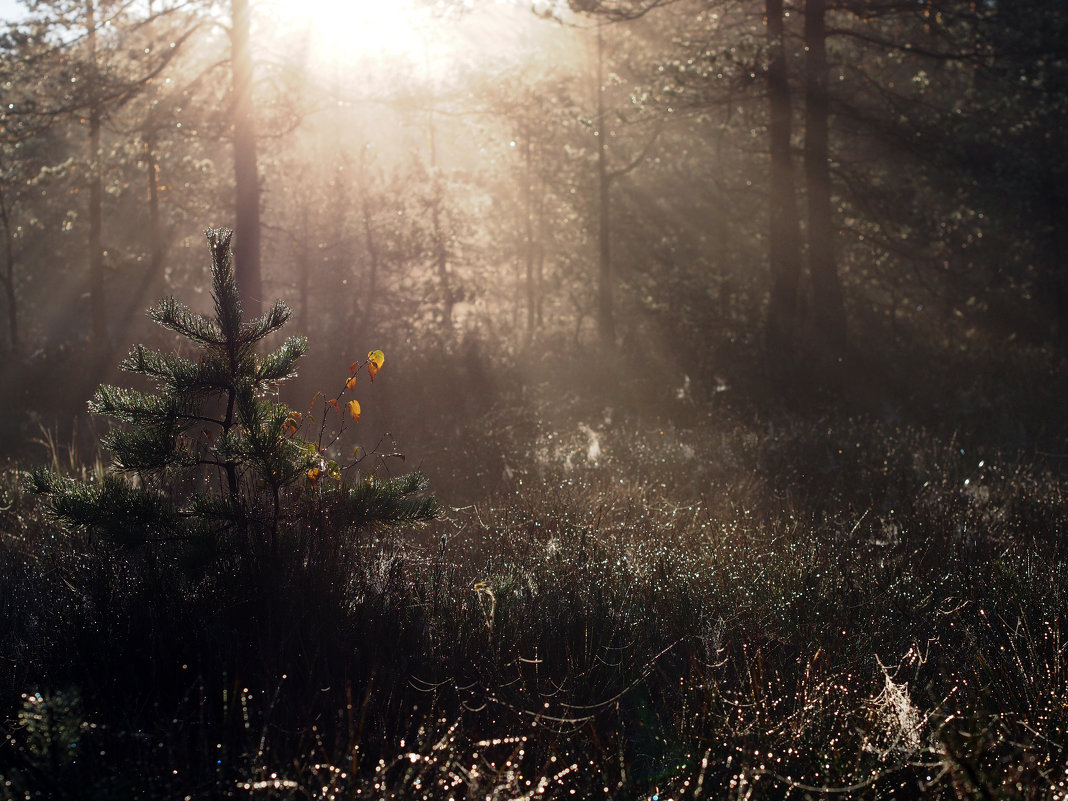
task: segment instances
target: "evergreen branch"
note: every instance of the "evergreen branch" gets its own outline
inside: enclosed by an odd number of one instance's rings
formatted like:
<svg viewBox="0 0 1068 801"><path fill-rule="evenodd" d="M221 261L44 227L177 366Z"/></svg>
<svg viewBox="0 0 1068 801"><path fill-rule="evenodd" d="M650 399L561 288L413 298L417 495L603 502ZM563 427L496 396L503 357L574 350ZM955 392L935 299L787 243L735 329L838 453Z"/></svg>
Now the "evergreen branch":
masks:
<svg viewBox="0 0 1068 801"><path fill-rule="evenodd" d="M157 351L149 351L142 345L138 344L131 350L129 354L120 364L120 369L137 374L143 375L164 383L172 384L175 375L190 372L195 366L192 362L176 354L164 354Z"/></svg>
<svg viewBox="0 0 1068 801"><path fill-rule="evenodd" d="M173 387L176 392L195 395L205 393L224 391L230 388L233 382L233 374L223 359L211 354L203 356L202 360L192 365L194 369L175 374Z"/></svg>
<svg viewBox="0 0 1068 801"><path fill-rule="evenodd" d="M213 321L202 315L191 311L188 307L169 296L158 302L148 313L151 319L160 325L198 343L215 347L220 347L224 344L218 328Z"/></svg>
<svg viewBox="0 0 1068 801"><path fill-rule="evenodd" d="M41 469L33 472L28 481L31 492L45 496L51 514L58 520L72 527L84 527L101 533L108 539L127 546L138 544L150 535L167 535L178 530L179 520L170 502L160 494L140 487L133 487L116 474L107 474L99 484L89 484Z"/></svg>
<svg viewBox="0 0 1068 801"><path fill-rule="evenodd" d="M206 232L212 257L212 266L211 271L217 323L224 342L230 349L229 355L233 361L237 360L241 334L242 309L236 282L231 245L233 232L228 229L210 229Z"/></svg>
<svg viewBox="0 0 1068 801"><path fill-rule="evenodd" d="M191 414L179 413L177 416L178 420L187 421L191 423L200 422L213 424L219 426L223 426L223 421L219 419L198 414Z"/></svg>
<svg viewBox="0 0 1068 801"><path fill-rule="evenodd" d="M241 507L233 503L228 495L213 496L201 494L197 494L191 498L190 509L191 515L206 521L224 522L229 526L238 525L244 522L247 518L245 510Z"/></svg>
<svg viewBox="0 0 1068 801"><path fill-rule="evenodd" d="M110 417L125 423L136 425L164 425L172 422L179 417L179 405L175 399L102 384L89 402L89 412Z"/></svg>
<svg viewBox="0 0 1068 801"><path fill-rule="evenodd" d="M248 458L270 486L277 488L291 483L303 474L310 465L301 441L285 437L285 425L290 413L288 407L251 398L243 400L239 397L239 413L245 425ZM250 408L242 408L243 404Z"/></svg>
<svg viewBox="0 0 1068 801"><path fill-rule="evenodd" d="M259 362L256 375L257 381L270 382L279 382L295 376L295 370L296 362L308 351L308 342L304 336L290 337L275 351L262 357Z"/></svg>
<svg viewBox="0 0 1068 801"><path fill-rule="evenodd" d="M183 396L183 401L190 402L198 395L228 389L232 383L232 372L224 361L216 355L207 354L197 363L177 354L146 350L143 345L136 345L120 365L121 369L154 379L165 387L168 392Z"/></svg>
<svg viewBox="0 0 1068 801"><path fill-rule="evenodd" d="M278 330L284 326L292 316L292 310L281 300L277 300L269 310L254 320L244 324L241 329L240 340L244 343L253 343Z"/></svg>
<svg viewBox="0 0 1068 801"><path fill-rule="evenodd" d="M104 446L114 453L115 467L121 472L158 472L170 466L176 466L189 463L188 454L177 445L179 429L175 424L169 427L124 429L114 429L103 440Z"/></svg>
<svg viewBox="0 0 1068 801"><path fill-rule="evenodd" d="M340 509L346 522L355 527L361 527L381 525L418 524L431 521L440 514L441 508L435 497L420 494L427 489L427 479L417 471L397 478L383 479L372 476L348 489L341 500Z"/></svg>

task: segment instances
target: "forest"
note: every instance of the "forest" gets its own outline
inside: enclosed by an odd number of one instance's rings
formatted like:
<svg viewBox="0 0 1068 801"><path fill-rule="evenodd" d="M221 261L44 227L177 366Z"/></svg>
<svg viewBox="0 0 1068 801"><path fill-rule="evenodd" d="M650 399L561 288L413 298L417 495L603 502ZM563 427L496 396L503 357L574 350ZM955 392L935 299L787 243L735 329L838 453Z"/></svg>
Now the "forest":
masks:
<svg viewBox="0 0 1068 801"><path fill-rule="evenodd" d="M0 0L0 799L785 799L789 798L1068 799L1068 368L1068 6L1045 0Z"/></svg>

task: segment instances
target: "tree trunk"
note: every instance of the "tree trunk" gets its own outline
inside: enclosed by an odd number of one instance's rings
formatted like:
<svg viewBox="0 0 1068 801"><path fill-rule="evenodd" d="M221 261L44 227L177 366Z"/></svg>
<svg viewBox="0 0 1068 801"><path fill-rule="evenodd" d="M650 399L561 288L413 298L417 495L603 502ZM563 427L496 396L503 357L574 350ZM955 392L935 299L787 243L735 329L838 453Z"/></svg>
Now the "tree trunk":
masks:
<svg viewBox="0 0 1068 801"><path fill-rule="evenodd" d="M370 205L367 198L366 188L362 193L361 201L363 222L368 258L368 269L366 297L363 307L363 318L359 324L359 330L372 334L373 321L372 316L376 302L379 261L378 247L373 228Z"/></svg>
<svg viewBox="0 0 1068 801"><path fill-rule="evenodd" d="M711 229L715 244L714 257L714 271L719 280L718 291L719 312L722 321L725 325L731 316L731 274L729 228L727 221L729 210L724 182L721 178L717 183L712 224ZM725 126L716 133L715 148L716 163L721 171L723 163L722 147Z"/></svg>
<svg viewBox="0 0 1068 801"><path fill-rule="evenodd" d="M310 200L301 203L301 223L297 238L297 268L298 272L297 281L298 307L296 317L296 329L305 332L310 332L310 293L313 244L309 221L309 208Z"/></svg>
<svg viewBox="0 0 1068 801"><path fill-rule="evenodd" d="M117 346L122 347L127 338L127 333L134 320L153 300L163 295L163 263L165 255L165 247L159 200L159 165L154 132L149 128L143 134L143 147L146 169L146 177L149 219L149 263L138 284L127 296L125 312L116 323L114 339ZM110 353L105 361L101 360L100 369L107 369Z"/></svg>
<svg viewBox="0 0 1068 801"><path fill-rule="evenodd" d="M1054 170L1049 170L1044 177L1040 190L1049 232L1046 259L1049 284L1052 291L1052 303L1054 315L1053 328L1055 342L1061 350L1068 350L1068 264L1065 259L1068 254L1068 234L1066 234L1066 223L1068 207L1061 189L1062 184ZM1046 164L1055 164L1054 158L1046 158Z"/></svg>
<svg viewBox="0 0 1068 801"><path fill-rule="evenodd" d="M156 148L155 134L150 130L144 134L144 146L149 207L150 260L148 274L145 281L150 298L159 295L163 284L163 265L165 253L165 247L162 221L160 211L159 184L159 160Z"/></svg>
<svg viewBox="0 0 1068 801"><path fill-rule="evenodd" d="M533 225L532 150L530 127L524 124L522 134L524 141L524 189L523 193L524 211L524 239L526 314L527 318L526 339L528 346L534 342L536 319L535 252Z"/></svg>
<svg viewBox="0 0 1068 801"><path fill-rule="evenodd" d="M262 282L260 212L260 193L256 150L257 142L252 94L253 84L253 68L250 43L251 13L248 0L232 0L232 25L233 123L233 151L235 178L235 233L234 240L235 276L245 316L258 316L262 310Z"/></svg>
<svg viewBox="0 0 1068 801"><path fill-rule="evenodd" d="M442 295L443 311L442 327L447 341L452 341L452 324L454 299L451 287L448 264L448 252L441 217L441 207L443 203L443 191L438 173L435 168L433 179L433 192L432 221L434 237L435 261Z"/></svg>
<svg viewBox="0 0 1068 801"><path fill-rule="evenodd" d="M3 186L0 182L0 223L2 223L4 234L4 245L5 267L2 283L3 283L8 314L8 327L11 350L16 353L20 350L17 298L15 287L15 269L16 263L13 244L14 233L11 224Z"/></svg>
<svg viewBox="0 0 1068 801"><path fill-rule="evenodd" d="M436 139L436 126L433 102L428 109L428 131L432 188L432 219L434 259L438 276L443 308L442 328L446 342L451 342L453 333L452 326L454 299L450 281L447 245L441 219L441 208L444 200L438 165ZM426 53L428 75L429 73L429 49Z"/></svg>
<svg viewBox="0 0 1068 801"><path fill-rule="evenodd" d="M107 313L104 295L104 257L102 241L102 218L103 182L101 144L102 110L96 59L97 42L95 0L88 0L86 21L89 65L89 90L88 109L89 139L88 148L89 176L89 229L88 236L89 258L89 283L92 335L97 345L107 345Z"/></svg>
<svg viewBox="0 0 1068 801"><path fill-rule="evenodd" d="M613 279L611 263L610 233L609 180L607 165L607 128L605 116L603 65L603 35L598 27L597 46L597 120L598 159L597 164L599 199L599 271L598 294L598 329L601 346L612 347L615 341L615 331L613 297Z"/></svg>
<svg viewBox="0 0 1068 801"><path fill-rule="evenodd" d="M519 331L519 321L521 313L521 304L519 288L522 286L522 265L517 245L516 255L514 261L514 280L515 292L513 293L512 316L512 329L515 333ZM517 335L517 345L519 341L519 337Z"/></svg>
<svg viewBox="0 0 1068 801"><path fill-rule="evenodd" d="M549 235L546 230L545 187L539 184L539 190L534 208L535 228L535 268L534 272L535 280L535 321L538 329L544 329L544 304L546 295L544 282L546 251L545 243L548 241Z"/></svg>
<svg viewBox="0 0 1068 801"><path fill-rule="evenodd" d="M825 354L832 358L839 358L845 355L847 339L842 291L836 266L833 244L834 233L832 212L828 138L829 120L825 16L826 0L806 0L804 13L806 90L804 163L808 205L809 267L812 284L812 322L817 342L825 348Z"/></svg>
<svg viewBox="0 0 1068 801"><path fill-rule="evenodd" d="M540 240L536 246L535 271L536 311L535 318L536 326L541 329L544 325L544 300L545 296L544 285L544 276L545 248Z"/></svg>
<svg viewBox="0 0 1068 801"><path fill-rule="evenodd" d="M766 0L766 28L769 62L766 76L769 106L769 254L771 285L766 331L766 343L771 367L778 372L795 362L799 312L798 293L800 278L800 234L793 175L791 148L791 103L784 40L783 0Z"/></svg>

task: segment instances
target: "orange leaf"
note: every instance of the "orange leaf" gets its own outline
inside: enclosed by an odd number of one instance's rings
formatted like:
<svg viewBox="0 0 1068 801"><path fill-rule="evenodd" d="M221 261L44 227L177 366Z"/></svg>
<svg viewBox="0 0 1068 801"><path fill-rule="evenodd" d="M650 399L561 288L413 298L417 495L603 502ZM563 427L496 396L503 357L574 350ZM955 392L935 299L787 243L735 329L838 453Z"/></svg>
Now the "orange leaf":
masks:
<svg viewBox="0 0 1068 801"><path fill-rule="evenodd" d="M308 479L314 487L318 482L321 472L320 467L314 467L308 470L307 475Z"/></svg>
<svg viewBox="0 0 1068 801"><path fill-rule="evenodd" d="M350 364L349 368L349 372L350 376L354 376L357 371L359 366L355 361Z"/></svg>
<svg viewBox="0 0 1068 801"><path fill-rule="evenodd" d="M356 377L352 376L346 380L346 389L353 389L356 384Z"/></svg>
<svg viewBox="0 0 1068 801"><path fill-rule="evenodd" d="M359 402L355 400L348 401L348 409L353 420L358 422L361 412L361 408Z"/></svg>
<svg viewBox="0 0 1068 801"><path fill-rule="evenodd" d="M327 401L333 408L336 412L340 413L338 399L334 398Z"/></svg>

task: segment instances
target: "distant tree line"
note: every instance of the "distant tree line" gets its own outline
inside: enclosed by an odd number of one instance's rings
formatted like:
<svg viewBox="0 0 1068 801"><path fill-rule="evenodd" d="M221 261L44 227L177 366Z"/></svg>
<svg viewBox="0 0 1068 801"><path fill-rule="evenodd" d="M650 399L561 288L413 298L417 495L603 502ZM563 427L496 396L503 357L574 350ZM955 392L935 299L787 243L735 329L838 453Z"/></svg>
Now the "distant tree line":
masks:
<svg viewBox="0 0 1068 801"><path fill-rule="evenodd" d="M3 348L25 360L41 352L95 348L103 366L133 338L129 328L152 297L198 282L195 245L208 224L234 225L238 281L252 313L259 298L281 294L292 303L300 326L325 331L378 329L383 344L419 340L450 349L474 334L512 353L539 342L635 350L655 341L698 376L736 347L758 347L772 373L843 365L886 342L1017 342L1062 348L1068 333L1068 267L1065 263L1068 13L1052 0L1006 3L815 0L574 0L513 19L537 32L531 47L504 64L435 76L414 58L328 79L308 73L265 11L249 0L225 4L103 0L34 0L0 37L0 205Z"/></svg>

